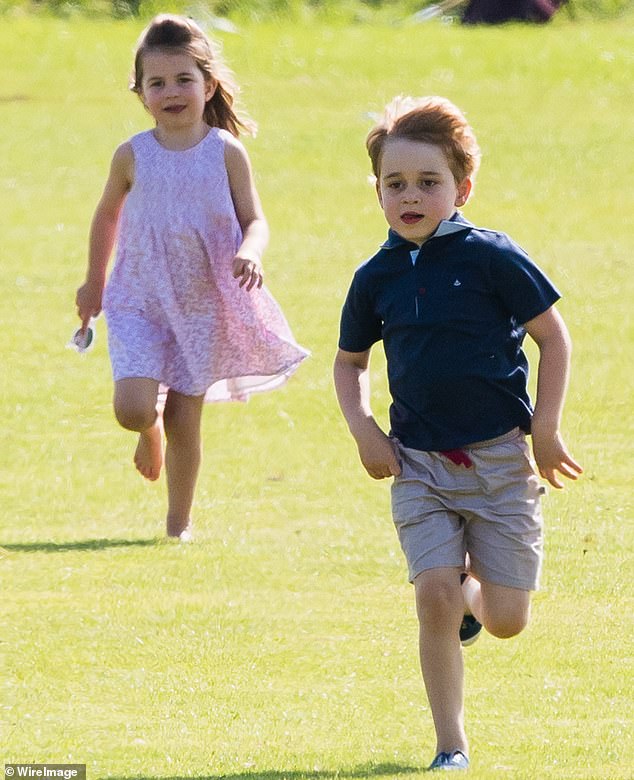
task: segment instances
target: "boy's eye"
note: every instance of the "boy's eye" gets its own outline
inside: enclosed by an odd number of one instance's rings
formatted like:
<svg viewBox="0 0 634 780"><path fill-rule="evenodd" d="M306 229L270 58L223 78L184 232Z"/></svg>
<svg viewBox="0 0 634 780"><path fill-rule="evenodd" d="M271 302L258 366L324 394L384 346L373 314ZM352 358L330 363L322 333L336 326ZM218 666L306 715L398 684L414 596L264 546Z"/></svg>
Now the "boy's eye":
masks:
<svg viewBox="0 0 634 780"><path fill-rule="evenodd" d="M398 189L401 187L401 183L397 181L392 181L387 184L387 187L391 189Z"/></svg>
<svg viewBox="0 0 634 780"><path fill-rule="evenodd" d="M437 184L437 181L433 180L423 180L423 183L422 181L423 186L427 188L431 188Z"/></svg>

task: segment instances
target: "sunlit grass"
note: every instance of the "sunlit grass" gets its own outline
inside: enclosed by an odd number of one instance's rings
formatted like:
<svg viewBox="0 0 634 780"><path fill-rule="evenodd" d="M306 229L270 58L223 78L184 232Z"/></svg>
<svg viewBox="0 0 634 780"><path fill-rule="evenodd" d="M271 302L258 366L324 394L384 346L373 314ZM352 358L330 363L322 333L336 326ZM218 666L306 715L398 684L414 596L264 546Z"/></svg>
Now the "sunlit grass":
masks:
<svg viewBox="0 0 634 780"><path fill-rule="evenodd" d="M547 497L547 554L543 589L535 598L533 622L523 637L504 643L485 637L469 653L467 707L476 778L630 778L631 772L632 529L631 524L631 324L634 133L631 118L634 28L621 23L469 30L432 24L415 28L295 26L252 26L222 40L261 134L248 145L273 233L266 264L268 283L289 317L298 340L314 352L285 389L245 405L215 406L204 410L205 461L196 503L197 543L188 548L163 544L164 485L145 485L131 467L133 438L114 425L103 322L94 352L83 359L63 348L75 324L73 298L84 271L87 228L116 144L147 125L147 116L125 86L138 24L24 19L2 22L0 252L3 445L0 456L3 508L2 557L5 694L0 708L5 761L85 761L91 778L236 777L264 780L349 777L416 777L433 755L433 731L417 665L416 627L410 590L389 515L388 486L365 478L334 401L330 375L341 302L354 268L384 239L384 222L374 200L363 143L373 113L396 93L445 94L467 110L485 154L468 218L511 233L552 276L565 295L561 305L576 344L564 435L587 471L581 483ZM388 402L380 355L374 357L377 415L384 421Z"/></svg>

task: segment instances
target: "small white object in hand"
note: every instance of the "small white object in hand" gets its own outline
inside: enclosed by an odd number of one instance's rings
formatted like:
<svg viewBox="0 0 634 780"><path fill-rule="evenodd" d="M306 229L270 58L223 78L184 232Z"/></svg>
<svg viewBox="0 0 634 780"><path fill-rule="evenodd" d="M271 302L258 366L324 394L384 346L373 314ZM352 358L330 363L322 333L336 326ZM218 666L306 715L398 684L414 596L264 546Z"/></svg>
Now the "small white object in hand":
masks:
<svg viewBox="0 0 634 780"><path fill-rule="evenodd" d="M73 349L79 353L83 354L91 350L94 345L96 335L95 322L95 318L91 318L86 328L82 332L82 328L77 329L72 335L70 340L67 345L68 348Z"/></svg>

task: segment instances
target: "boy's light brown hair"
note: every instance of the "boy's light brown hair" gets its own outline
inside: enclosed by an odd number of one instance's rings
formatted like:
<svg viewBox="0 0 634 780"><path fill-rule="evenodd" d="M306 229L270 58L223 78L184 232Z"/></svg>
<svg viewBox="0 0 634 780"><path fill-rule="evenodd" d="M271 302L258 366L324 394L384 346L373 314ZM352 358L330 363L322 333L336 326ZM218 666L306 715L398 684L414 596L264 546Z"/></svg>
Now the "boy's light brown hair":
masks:
<svg viewBox="0 0 634 780"><path fill-rule="evenodd" d="M388 104L381 119L367 136L366 145L371 161L374 175L379 178L382 154L386 142L391 138L399 138L431 144L442 149L447 159L449 167L457 185L467 178L474 178L479 166L481 155L474 133L460 109L448 100L437 95L423 98L397 97Z"/></svg>

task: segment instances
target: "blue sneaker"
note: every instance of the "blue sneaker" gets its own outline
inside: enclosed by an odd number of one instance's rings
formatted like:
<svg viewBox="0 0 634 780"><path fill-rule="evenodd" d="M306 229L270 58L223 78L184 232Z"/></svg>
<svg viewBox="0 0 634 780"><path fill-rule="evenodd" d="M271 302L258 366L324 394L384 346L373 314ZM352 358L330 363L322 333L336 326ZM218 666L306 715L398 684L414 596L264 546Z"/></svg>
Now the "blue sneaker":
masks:
<svg viewBox="0 0 634 780"><path fill-rule="evenodd" d="M474 643L478 638L482 630L482 624L472 615L468 615L464 614L459 633L462 646L466 647Z"/></svg>
<svg viewBox="0 0 634 780"><path fill-rule="evenodd" d="M461 750L455 750L450 753L442 752L438 754L428 768L427 771L444 770L444 771L465 770L469 768L469 759Z"/></svg>

